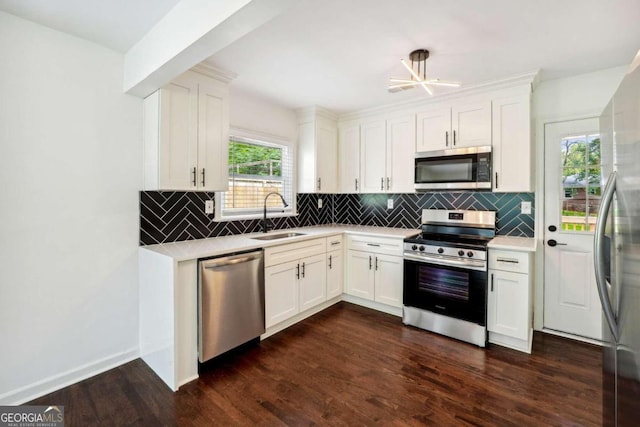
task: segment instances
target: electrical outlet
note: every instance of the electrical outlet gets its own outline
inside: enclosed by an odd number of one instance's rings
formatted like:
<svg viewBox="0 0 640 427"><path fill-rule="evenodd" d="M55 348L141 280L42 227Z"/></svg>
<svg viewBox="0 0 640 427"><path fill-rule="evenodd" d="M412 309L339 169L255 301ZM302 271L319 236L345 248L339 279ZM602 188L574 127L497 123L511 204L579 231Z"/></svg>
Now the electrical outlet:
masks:
<svg viewBox="0 0 640 427"><path fill-rule="evenodd" d="M521 204L521 214L531 214L532 207L530 201L522 201Z"/></svg>
<svg viewBox="0 0 640 427"><path fill-rule="evenodd" d="M317 203L318 209L321 209L323 206L323 199L319 198Z"/></svg>
<svg viewBox="0 0 640 427"><path fill-rule="evenodd" d="M214 205L213 200L206 200L205 203L205 214L213 214L214 212Z"/></svg>
<svg viewBox="0 0 640 427"><path fill-rule="evenodd" d="M388 199L387 202L387 209L393 209L394 207L394 200L392 199Z"/></svg>

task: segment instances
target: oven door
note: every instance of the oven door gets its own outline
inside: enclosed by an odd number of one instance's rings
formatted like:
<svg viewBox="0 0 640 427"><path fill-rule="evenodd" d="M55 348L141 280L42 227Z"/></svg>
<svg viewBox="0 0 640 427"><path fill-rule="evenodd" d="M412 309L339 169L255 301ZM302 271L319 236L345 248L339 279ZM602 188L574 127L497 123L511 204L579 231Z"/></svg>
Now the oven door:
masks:
<svg viewBox="0 0 640 427"><path fill-rule="evenodd" d="M405 259L404 268L403 305L428 310L440 314L472 322L486 327L486 302L488 275L486 271L480 271L450 266L445 266L432 263Z"/></svg>
<svg viewBox="0 0 640 427"><path fill-rule="evenodd" d="M417 153L415 160L415 178L414 182L416 190L475 189L491 189L491 147L472 147L467 149L444 150L440 151Z"/></svg>

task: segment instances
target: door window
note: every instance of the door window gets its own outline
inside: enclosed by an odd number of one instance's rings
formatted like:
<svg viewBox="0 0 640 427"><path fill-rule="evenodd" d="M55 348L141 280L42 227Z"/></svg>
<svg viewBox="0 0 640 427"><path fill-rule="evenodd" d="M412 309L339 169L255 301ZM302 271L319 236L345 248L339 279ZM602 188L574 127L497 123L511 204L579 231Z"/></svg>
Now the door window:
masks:
<svg viewBox="0 0 640 427"><path fill-rule="evenodd" d="M561 230L567 232L594 232L601 194L600 141L600 134L590 134L588 135L571 135L561 139L560 161L561 169L561 183L562 189L560 193L561 219Z"/></svg>

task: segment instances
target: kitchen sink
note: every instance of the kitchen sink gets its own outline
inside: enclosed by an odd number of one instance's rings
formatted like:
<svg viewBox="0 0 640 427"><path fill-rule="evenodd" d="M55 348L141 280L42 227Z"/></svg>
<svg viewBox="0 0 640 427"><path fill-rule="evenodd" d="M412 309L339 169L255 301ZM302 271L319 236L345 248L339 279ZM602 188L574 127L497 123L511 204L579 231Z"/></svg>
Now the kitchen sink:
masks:
<svg viewBox="0 0 640 427"><path fill-rule="evenodd" d="M270 234L266 234L262 236L258 237L252 237L252 239L265 241L272 240L287 238L305 235L305 233L290 232L288 233Z"/></svg>

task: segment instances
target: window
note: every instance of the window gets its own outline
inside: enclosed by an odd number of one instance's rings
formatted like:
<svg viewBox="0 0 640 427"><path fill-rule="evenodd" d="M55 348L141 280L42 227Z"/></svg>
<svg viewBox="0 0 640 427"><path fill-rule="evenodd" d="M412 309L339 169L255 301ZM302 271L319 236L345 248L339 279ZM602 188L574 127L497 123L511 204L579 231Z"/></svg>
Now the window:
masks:
<svg viewBox="0 0 640 427"><path fill-rule="evenodd" d="M595 228L596 218L601 196L600 139L598 134L578 135L566 137L561 140L561 157L563 198L561 202L562 210L561 214L563 231L588 232L593 232Z"/></svg>
<svg viewBox="0 0 640 427"><path fill-rule="evenodd" d="M270 217L291 215L295 214L295 200L293 190L292 163L293 157L292 148L285 143L268 140L264 137L252 138L232 134L229 143L229 190L223 193L216 193L216 220L220 221L242 219L258 218L262 216L265 196L271 192L277 192L283 195L289 206L283 207L281 199L275 195L267 199L267 211L271 212Z"/></svg>

